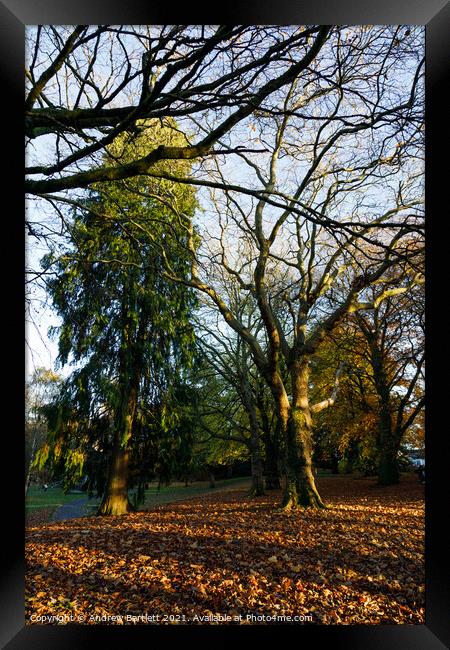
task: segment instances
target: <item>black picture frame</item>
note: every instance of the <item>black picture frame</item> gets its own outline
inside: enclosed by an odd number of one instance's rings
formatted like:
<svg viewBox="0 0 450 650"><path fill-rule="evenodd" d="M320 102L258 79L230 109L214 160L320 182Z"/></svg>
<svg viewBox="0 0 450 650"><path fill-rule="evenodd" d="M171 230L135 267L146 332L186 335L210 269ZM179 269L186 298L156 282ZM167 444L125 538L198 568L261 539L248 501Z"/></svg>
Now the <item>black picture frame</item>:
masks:
<svg viewBox="0 0 450 650"><path fill-rule="evenodd" d="M443 99L446 88L445 74L450 55L450 7L446 0L380 0L376 3L322 0L301 4L283 0L275 2L250 0L237 6L220 7L221 13L210 11L206 14L190 2L180 9L139 0L132 4L111 0L80 0L70 3L53 0L4 0L0 5L0 64L3 74L3 106L7 112L1 141L12 138L3 151L3 221L4 247L14 252L5 270L3 321L6 328L4 343L14 354L14 362L4 365L7 424L4 430L3 451L3 568L0 586L0 645L11 650L95 647L111 638L115 643L150 644L180 642L187 648L200 644L229 645L238 637L241 644L288 642L303 645L312 643L337 648L363 648L367 650L439 650L450 646L450 587L445 505L446 471L449 455L445 415L448 385L445 374L440 380L440 368L448 364L444 354L449 351L448 334L433 317L433 304L447 305L446 294L438 283L446 265L447 239L444 234L448 168L445 129L449 120L448 105ZM427 363L428 369L427 392L426 576L426 625L356 626L191 626L181 628L168 626L24 626L24 569L23 436L24 416L23 399L24 377L23 366L18 360L24 345L24 302L23 173L23 101L24 29L27 24L145 24L150 20L156 24L172 23L177 22L188 24L213 24L232 21L247 24L305 24L417 24L426 26L426 174L427 250ZM8 480L4 479L7 464L13 469Z"/></svg>

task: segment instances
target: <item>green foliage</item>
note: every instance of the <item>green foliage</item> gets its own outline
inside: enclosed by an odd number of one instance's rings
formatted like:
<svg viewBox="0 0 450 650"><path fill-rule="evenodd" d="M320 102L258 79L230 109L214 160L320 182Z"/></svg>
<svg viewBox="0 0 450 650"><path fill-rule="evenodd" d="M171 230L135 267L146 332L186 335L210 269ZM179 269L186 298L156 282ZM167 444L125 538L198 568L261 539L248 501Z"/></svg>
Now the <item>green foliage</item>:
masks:
<svg viewBox="0 0 450 650"><path fill-rule="evenodd" d="M354 464L353 469L361 473L365 476L376 476L378 469L379 462L377 454L373 453L374 454L369 453L368 454L366 450L362 450Z"/></svg>
<svg viewBox="0 0 450 650"><path fill-rule="evenodd" d="M121 430L121 445L130 447L132 460L132 480L139 485L151 471L159 471L167 477L173 470L175 457L189 431L189 416L186 411L186 395L181 395L195 360L195 335L189 318L197 303L193 290L164 278L162 271L167 262L181 278L188 275L190 258L174 250L169 231L181 240L186 237L186 229L197 203L192 189L139 177L127 182L115 182L90 190L81 208L76 208L71 212L70 241L63 251L54 251L42 259L42 267L56 272L48 283L48 290L62 322L59 330L59 363L77 365L59 395L46 411L49 425L48 449L39 454L39 463L51 463L62 472L68 486L77 482L86 471L89 475L89 490L101 492L105 483L105 462L111 450L114 431ZM169 140L184 137L171 126L158 123L150 124L137 139L124 136L110 147L108 154L118 164L132 154L131 149L152 149L152 137L161 138L164 130ZM143 452L152 463L142 463ZM133 394L136 406L129 407Z"/></svg>
<svg viewBox="0 0 450 650"><path fill-rule="evenodd" d="M61 381L61 377L51 370L41 367L37 367L27 382L25 389L25 453L26 467L32 470L37 470L39 466L39 459L35 463L36 453L40 446L44 444L47 433L46 419L42 411L43 406L57 395ZM36 471L34 471L34 476L36 479ZM31 473L29 477L31 480Z"/></svg>
<svg viewBox="0 0 450 650"><path fill-rule="evenodd" d="M50 449L48 443L44 443L42 447L37 451L34 458L32 462L32 468L36 468L42 470L48 461L49 457Z"/></svg>
<svg viewBox="0 0 450 650"><path fill-rule="evenodd" d="M228 465L233 462L239 460L248 460L249 456L249 450L244 444L231 440L225 440L216 438L212 438L207 447L206 463L212 465Z"/></svg>

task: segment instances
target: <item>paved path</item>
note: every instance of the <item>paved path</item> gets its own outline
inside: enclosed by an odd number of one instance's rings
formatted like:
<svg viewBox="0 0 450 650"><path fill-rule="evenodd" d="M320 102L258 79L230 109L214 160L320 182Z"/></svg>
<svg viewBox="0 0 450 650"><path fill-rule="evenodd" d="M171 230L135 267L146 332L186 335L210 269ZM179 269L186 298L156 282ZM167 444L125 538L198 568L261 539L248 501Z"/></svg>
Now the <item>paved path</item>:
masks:
<svg viewBox="0 0 450 650"><path fill-rule="evenodd" d="M225 485L217 485L215 489L208 488L200 489L198 493L185 495L184 494L156 493L153 496L145 505L145 509L150 508L155 505L164 504L181 501L187 501L204 496L206 494L213 494L219 492L224 492L237 489L241 489L243 484L249 484L250 479L245 478L240 481L236 481L236 483ZM88 513L86 506L89 502L88 497L84 497L60 506L55 510L52 516L52 521L58 521L89 516L93 515L92 511Z"/></svg>
<svg viewBox="0 0 450 650"><path fill-rule="evenodd" d="M69 519L82 517L87 516L86 508L85 507L89 500L87 497L83 497L83 498L73 501L58 507L54 512L52 516L52 521L59 521Z"/></svg>

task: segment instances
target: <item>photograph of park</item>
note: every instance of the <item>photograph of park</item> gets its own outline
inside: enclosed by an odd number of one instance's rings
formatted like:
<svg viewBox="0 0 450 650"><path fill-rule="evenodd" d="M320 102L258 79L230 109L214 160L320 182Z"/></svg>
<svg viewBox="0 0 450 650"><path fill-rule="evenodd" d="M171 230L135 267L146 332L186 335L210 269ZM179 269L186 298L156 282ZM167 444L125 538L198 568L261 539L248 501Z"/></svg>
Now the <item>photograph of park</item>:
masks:
<svg viewBox="0 0 450 650"><path fill-rule="evenodd" d="M425 368L424 109L425 27L414 25L45 25L26 26L26 208L25 617L26 625L423 625L425 621Z"/></svg>

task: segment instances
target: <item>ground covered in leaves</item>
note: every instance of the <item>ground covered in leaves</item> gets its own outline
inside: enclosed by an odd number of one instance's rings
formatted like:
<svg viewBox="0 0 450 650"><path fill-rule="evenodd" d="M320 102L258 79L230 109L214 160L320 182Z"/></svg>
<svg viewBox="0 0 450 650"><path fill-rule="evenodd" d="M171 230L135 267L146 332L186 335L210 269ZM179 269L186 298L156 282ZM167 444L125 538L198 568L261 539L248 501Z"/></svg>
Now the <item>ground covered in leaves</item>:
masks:
<svg viewBox="0 0 450 650"><path fill-rule="evenodd" d="M46 508L40 508L35 510L31 510L26 512L26 527L32 527L52 521L51 520L56 507L48 507Z"/></svg>
<svg viewBox="0 0 450 650"><path fill-rule="evenodd" d="M290 514L277 512L280 492L250 500L242 488L195 498L183 503L165 504L144 512L118 517L78 519L32 526L27 529L26 617L29 623L130 624L137 623L162 624L269 624L290 622L308 624L424 624L424 489L415 476L405 476L399 486L384 488L374 486L374 480L334 477L319 479L319 491L331 508L324 511L301 511Z"/></svg>

